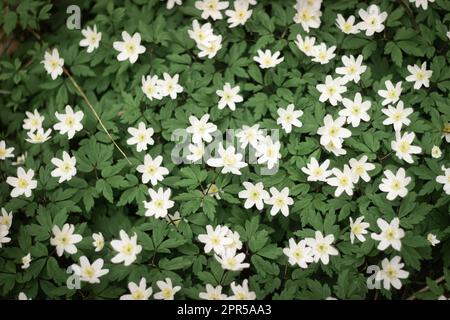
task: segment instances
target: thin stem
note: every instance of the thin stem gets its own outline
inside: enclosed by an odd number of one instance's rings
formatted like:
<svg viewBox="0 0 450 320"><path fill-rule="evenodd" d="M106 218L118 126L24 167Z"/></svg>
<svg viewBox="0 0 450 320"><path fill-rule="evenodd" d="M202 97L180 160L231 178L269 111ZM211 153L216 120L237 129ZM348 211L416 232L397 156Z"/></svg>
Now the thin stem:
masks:
<svg viewBox="0 0 450 320"><path fill-rule="evenodd" d="M69 71L69 70L64 67L63 66L63 71L74 86L77 91L79 94L81 96L92 112L102 128L105 132L114 145L131 166L132 163L124 152L118 145L115 141L106 127L90 101L84 92L76 81L72 76ZM42 44L43 42L39 34L33 30L32 29L28 29L30 33L32 33L35 38Z"/></svg>

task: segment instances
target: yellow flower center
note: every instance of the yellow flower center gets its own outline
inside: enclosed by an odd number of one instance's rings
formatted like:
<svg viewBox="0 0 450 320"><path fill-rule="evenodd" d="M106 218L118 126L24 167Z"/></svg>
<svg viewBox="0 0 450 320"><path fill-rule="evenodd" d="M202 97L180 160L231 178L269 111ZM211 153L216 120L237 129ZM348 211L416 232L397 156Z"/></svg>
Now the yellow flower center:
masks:
<svg viewBox="0 0 450 320"><path fill-rule="evenodd" d="M394 180L391 185L391 188L396 191L398 191L401 187L400 181L396 180Z"/></svg>
<svg viewBox="0 0 450 320"><path fill-rule="evenodd" d="M122 253L125 255L131 255L133 252L134 248L132 244L130 243L125 244L122 248Z"/></svg>
<svg viewBox="0 0 450 320"><path fill-rule="evenodd" d="M84 275L88 278L92 278L95 274L95 270L90 266L88 266L84 268Z"/></svg>
<svg viewBox="0 0 450 320"><path fill-rule="evenodd" d="M26 189L29 185L29 183L26 179L20 178L18 180L18 187L22 189Z"/></svg>
<svg viewBox="0 0 450 320"><path fill-rule="evenodd" d="M144 298L144 293L142 291L138 290L134 292L133 291L132 295L135 300L143 300Z"/></svg>

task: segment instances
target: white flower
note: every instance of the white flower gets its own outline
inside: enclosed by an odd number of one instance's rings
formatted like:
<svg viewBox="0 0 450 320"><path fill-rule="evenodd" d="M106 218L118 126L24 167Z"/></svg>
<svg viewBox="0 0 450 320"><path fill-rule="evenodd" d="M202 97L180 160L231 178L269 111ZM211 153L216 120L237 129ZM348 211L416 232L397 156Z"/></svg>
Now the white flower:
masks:
<svg viewBox="0 0 450 320"><path fill-rule="evenodd" d="M342 95L340 95L348 90L345 86L345 82L344 79L339 77L334 79L329 75L327 75L324 83L316 85L316 89L321 93L319 100L320 102L324 102L328 100L332 104L330 105L336 106L338 102L342 100Z"/></svg>
<svg viewBox="0 0 450 320"><path fill-rule="evenodd" d="M436 0L409 0L409 2L414 3L417 8L420 8L422 6L423 9L426 10L427 10L428 6L428 2L432 3Z"/></svg>
<svg viewBox="0 0 450 320"><path fill-rule="evenodd" d="M295 43L301 52L302 51L305 55L309 56L313 56L315 52L314 51L315 44L316 38L314 37L310 37L306 36L304 40L300 34L298 34Z"/></svg>
<svg viewBox="0 0 450 320"><path fill-rule="evenodd" d="M346 117L339 117L334 121L331 115L326 115L324 118L324 125L318 129L317 134L321 135L320 141L321 145L326 146L331 143L337 148L341 148L342 144L344 138L347 138L351 136L351 131L347 129L342 127L346 121Z"/></svg>
<svg viewBox="0 0 450 320"><path fill-rule="evenodd" d="M411 145L416 135L412 132L406 132L402 135L398 132L396 132L396 140L391 142L391 146L392 150L396 152L396 155L401 161L402 159L408 163L414 163L413 159L411 155L414 154L419 154L423 151L420 147Z"/></svg>
<svg viewBox="0 0 450 320"><path fill-rule="evenodd" d="M188 30L188 33L189 37L195 41L197 45L202 43L204 44L208 44L214 36L213 34L213 30L210 23L205 23L207 24L200 25L197 20L193 20L192 26L193 26L192 30Z"/></svg>
<svg viewBox="0 0 450 320"><path fill-rule="evenodd" d="M402 83L401 81L396 83L395 88L393 84L390 80L386 80L385 83L386 90L378 90L378 95L384 98L383 102L382 100L382 105L384 106L392 103L396 103L400 98L400 95L402 91Z"/></svg>
<svg viewBox="0 0 450 320"><path fill-rule="evenodd" d="M397 251L401 251L401 240L405 234L404 230L399 227L400 220L397 218L395 218L389 223L381 218L377 218L377 224L381 231L379 234L373 233L371 235L372 239L380 242L378 245L377 249L383 251L390 246Z"/></svg>
<svg viewBox="0 0 450 320"><path fill-rule="evenodd" d="M170 10L176 5L174 4L178 5L182 5L182 0L167 0L166 8L169 10Z"/></svg>
<svg viewBox="0 0 450 320"><path fill-rule="evenodd" d="M56 251L58 256L62 256L65 251L69 254L73 254L77 253L77 247L74 245L82 240L82 236L79 234L74 234L75 226L72 224L65 223L61 229L55 224L52 229L53 236L50 240L50 244L56 247Z"/></svg>
<svg viewBox="0 0 450 320"><path fill-rule="evenodd" d="M399 256L396 256L389 261L386 257L382 262L382 269L376 273L375 281L383 281L383 286L385 290L390 290L391 285L396 289L400 289L402 285L400 279L407 279L409 275L409 272L402 270L404 264L399 262L402 260Z"/></svg>
<svg viewBox="0 0 450 320"><path fill-rule="evenodd" d="M429 70L426 69L427 63L428 62L422 62L424 63L420 67L416 65L409 65L408 64L407 69L412 74L406 77L406 81L410 82L414 82L414 89L419 89L423 86L425 87L429 87L429 79L431 78L433 71Z"/></svg>
<svg viewBox="0 0 450 320"><path fill-rule="evenodd" d="M235 103L239 103L243 101L243 97L238 94L240 90L240 86L236 86L232 88L228 82L226 82L222 90L217 90L216 93L221 99L219 101L218 108L220 109L224 109L226 105L227 106L233 111L235 110Z"/></svg>
<svg viewBox="0 0 450 320"><path fill-rule="evenodd" d="M142 183L147 184L149 180L154 187L158 182L163 180L165 175L168 175L169 173L168 169L161 165L163 158L162 156L157 156L154 160L150 155L146 154L144 158L144 163L138 166L136 170L142 174Z"/></svg>
<svg viewBox="0 0 450 320"><path fill-rule="evenodd" d="M50 135L52 130L50 129L49 129L46 131L45 132L43 128L39 128L34 132L28 131L27 134L29 138L25 139L28 142L34 144L40 144L45 142L49 140L51 137Z"/></svg>
<svg viewBox="0 0 450 320"><path fill-rule="evenodd" d="M370 120L370 117L367 112L371 107L371 102L367 100L363 102L362 97L360 93L356 93L353 101L347 98L343 98L342 103L345 108L339 111L339 116L346 117L347 123L352 125L354 127L358 127L361 120L366 122Z"/></svg>
<svg viewBox="0 0 450 320"><path fill-rule="evenodd" d="M398 196L403 198L407 195L408 191L406 187L410 183L411 179L410 177L406 177L406 173L404 169L400 168L395 175L392 171L388 170L384 171L385 178L382 178L382 184L380 184L379 189L383 192L387 192L387 199L392 201Z"/></svg>
<svg viewBox="0 0 450 320"><path fill-rule="evenodd" d="M80 46L84 47L88 47L86 52L90 53L99 47L99 44L101 40L102 34L101 32L97 32L97 28L95 24L92 30L89 26L85 29L81 30L81 32L85 38L86 39L82 39L79 43Z"/></svg>
<svg viewBox="0 0 450 320"><path fill-rule="evenodd" d="M336 24L341 31L346 34L356 34L360 32L358 25L355 25L355 16L351 15L352 16L349 16L347 20L340 14L338 14L336 20Z"/></svg>
<svg viewBox="0 0 450 320"><path fill-rule="evenodd" d="M256 154L258 164L267 164L267 168L270 170L278 164L279 159L281 159L281 155L280 151L281 145L279 141L274 142L270 136L266 136L257 146L256 150Z"/></svg>
<svg viewBox="0 0 450 320"><path fill-rule="evenodd" d="M249 267L251 265L248 263L241 263L245 260L245 256L246 257L244 253L240 253L236 254L236 250L232 249L226 249L219 255L215 255L216 260L220 263L222 268L225 270L237 271L241 271L244 269Z"/></svg>
<svg viewBox="0 0 450 320"><path fill-rule="evenodd" d="M12 224L13 218L12 212L7 212L5 208L2 207L1 209L0 224L0 225L4 226L8 229L10 228Z"/></svg>
<svg viewBox="0 0 450 320"><path fill-rule="evenodd" d="M221 199L220 194L221 191L222 193L222 190L218 188L216 184L208 184L205 190L203 190L203 193L214 197L218 200L220 200Z"/></svg>
<svg viewBox="0 0 450 320"><path fill-rule="evenodd" d="M4 160L7 158L15 157L14 156L13 151L14 151L14 147L7 148L4 140L1 140L0 143L0 160Z"/></svg>
<svg viewBox="0 0 450 320"><path fill-rule="evenodd" d="M65 114L61 113L55 112L56 117L60 122L54 125L53 128L61 134L67 134L69 139L73 138L76 132L80 131L84 128L81 122L85 114L81 111L74 112L71 106L67 105L65 108Z"/></svg>
<svg viewBox="0 0 450 320"><path fill-rule="evenodd" d="M41 128L42 128L42 124L45 118L45 117L40 115L38 111L35 108L33 113L26 111L25 113L27 117L27 118L24 119L22 127L26 130L33 132Z"/></svg>
<svg viewBox="0 0 450 320"><path fill-rule="evenodd" d="M25 153L19 156L17 156L16 161L12 162L11 164L15 166L22 165L25 163L27 156L27 152L25 152ZM2 146L1 140L0 143L0 155L2 151L2 149L1 144Z"/></svg>
<svg viewBox="0 0 450 320"><path fill-rule="evenodd" d="M312 62L317 62L321 64L326 64L330 62L335 56L334 52L336 48L336 46L332 46L328 48L327 47L325 43L321 43L321 44L314 46L311 55L313 57Z"/></svg>
<svg viewBox="0 0 450 320"><path fill-rule="evenodd" d="M58 50L55 47L50 54L50 52L45 52L44 59L44 60L40 62L43 63L44 67L48 74L50 74L52 79L55 80L58 76L62 74L63 72L64 59L60 58Z"/></svg>
<svg viewBox="0 0 450 320"><path fill-rule="evenodd" d="M252 14L252 10L248 10L249 4L248 2L242 1L235 1L234 4L234 10L226 10L225 13L229 18L227 20L228 23L230 28L233 28L239 25L244 25L251 16Z"/></svg>
<svg viewBox="0 0 450 320"><path fill-rule="evenodd" d="M307 163L306 167L302 167L301 169L304 173L308 175L307 181L319 181L326 182L328 177L332 174L332 170L328 170L328 168L330 164L330 160L326 160L321 164L317 161L315 157L312 157L309 163Z"/></svg>
<svg viewBox="0 0 450 320"><path fill-rule="evenodd" d="M189 144L188 147L190 154L186 156L186 159L193 163L194 163L202 159L205 153L205 148L202 142L197 144Z"/></svg>
<svg viewBox="0 0 450 320"><path fill-rule="evenodd" d="M244 281L243 279L242 285L238 285L233 281L230 286L233 293L234 294L227 299L229 300L254 300L256 299L256 295L253 291L249 291L248 282L246 278Z"/></svg>
<svg viewBox="0 0 450 320"><path fill-rule="evenodd" d="M141 88L143 92L147 97L149 99L152 101L154 99L161 100L162 98L158 84L158 79L157 75L153 76L147 75L149 76L142 76L141 82L142 84Z"/></svg>
<svg viewBox="0 0 450 320"><path fill-rule="evenodd" d="M388 125L393 124L394 130L396 131L400 131L403 125L408 126L412 121L407 117L413 113L413 108L404 108L404 104L403 101L399 101L395 108L388 104L387 108L380 110L388 117L383 121L383 125Z"/></svg>
<svg viewBox="0 0 450 320"><path fill-rule="evenodd" d="M443 134L442 134L441 138L445 138L446 142L450 143L450 122L447 122L444 126L443 130Z"/></svg>
<svg viewBox="0 0 450 320"><path fill-rule="evenodd" d="M97 252L101 251L104 247L105 241L102 233L100 232L96 233L93 233L92 236L93 240L92 245L94 246L95 250L95 252Z"/></svg>
<svg viewBox="0 0 450 320"><path fill-rule="evenodd" d="M324 237L320 231L315 231L315 238L307 238L305 239L307 246L311 247L314 258L314 262L318 262L320 260L323 264L327 265L330 259L329 256L332 255L338 255L338 251L331 245L334 241L334 235L331 234Z"/></svg>
<svg viewBox="0 0 450 320"><path fill-rule="evenodd" d="M104 261L102 258L98 258L91 264L86 256L81 256L79 259L79 265L75 264L74 263L71 267L75 275L79 276L81 281L87 282L92 284L96 283L100 283L100 277L109 273L109 269L103 269Z"/></svg>
<svg viewBox="0 0 450 320"><path fill-rule="evenodd" d="M341 59L344 66L342 67L336 68L336 73L342 75L345 81L352 81L356 83L360 82L360 76L366 71L367 67L366 65L362 65L363 60L364 56L360 55L355 59L354 55L347 56L343 55Z"/></svg>
<svg viewBox="0 0 450 320"><path fill-rule="evenodd" d="M385 27L384 27L383 23L386 19L388 15L386 12L380 12L380 8L376 5L370 5L367 11L360 9L358 13L360 17L363 21L357 24L357 26L360 30L365 31L366 36L371 36L375 33L378 33L383 31Z"/></svg>
<svg viewBox="0 0 450 320"><path fill-rule="evenodd" d="M435 234L430 233L427 235L427 239L432 246L434 246L440 243L440 240L438 240Z"/></svg>
<svg viewBox="0 0 450 320"><path fill-rule="evenodd" d="M332 142L330 142L330 143L324 146L324 147L328 152L332 152L335 156L345 155L347 153L345 149L342 148L342 146L337 146ZM341 144L343 140L344 139L341 139Z"/></svg>
<svg viewBox="0 0 450 320"><path fill-rule="evenodd" d="M169 188L165 190L161 187L156 191L153 189L147 189L151 199L150 202L144 201L144 206L146 210L145 212L145 216L153 216L156 218L162 218L166 217L168 213L168 209L172 208L174 205L174 201L170 200L171 193L171 189Z"/></svg>
<svg viewBox="0 0 450 320"><path fill-rule="evenodd" d="M211 35L213 36L210 36L207 42L202 42L197 44L198 48L201 51L197 54L200 58L204 57L208 57L210 59L214 58L217 53L222 47L222 37L221 35L217 36L215 35Z"/></svg>
<svg viewBox="0 0 450 320"><path fill-rule="evenodd" d="M242 129L238 131L236 135L239 140L240 145L242 149L246 149L247 145L251 145L253 148L257 148L259 142L264 139L264 137L262 131L259 127L259 124L256 124L250 127L246 125L243 125Z"/></svg>
<svg viewBox="0 0 450 320"><path fill-rule="evenodd" d="M145 52L146 48L141 45L141 37L140 33L136 32L131 37L128 32L124 31L122 33L122 41L117 41L113 42L114 49L120 52L117 57L118 61L122 61L129 60L130 63L133 64L137 61L139 55Z"/></svg>
<svg viewBox="0 0 450 320"><path fill-rule="evenodd" d="M344 165L343 171L333 167L332 172L335 177L328 178L327 183L331 186L335 186L336 188L334 195L335 197L339 197L344 191L350 196L353 196L353 191L355 179L355 175L348 165Z"/></svg>
<svg viewBox="0 0 450 320"><path fill-rule="evenodd" d="M172 77L167 73L163 73L163 78L165 79L159 79L157 82L158 87L160 88L160 92L162 96L163 97L170 96L171 99L175 99L177 98L177 94L182 92L183 91L183 87L182 86L178 84L179 76L180 75L176 74Z"/></svg>
<svg viewBox="0 0 450 320"><path fill-rule="evenodd" d="M34 170L30 169L26 171L20 166L17 170L17 177L7 177L6 183L13 187L10 195L14 198L23 195L26 197L30 197L33 189L37 188L37 181L33 180L34 174Z"/></svg>
<svg viewBox="0 0 450 320"><path fill-rule="evenodd" d="M450 195L450 168L445 168L443 165L442 170L444 171L444 175L437 176L436 178L436 182L443 184L443 188L446 193L446 194Z"/></svg>
<svg viewBox="0 0 450 320"><path fill-rule="evenodd" d="M53 163L56 167L51 173L52 178L53 177L59 177L59 179L58 183L62 183L64 181L68 181L72 179L76 174L77 173L76 164L76 160L75 156L71 157L70 156L66 151L63 151L62 158L63 159L53 158L51 159L52 165Z"/></svg>
<svg viewBox="0 0 450 320"><path fill-rule="evenodd" d="M24 292L20 292L18 296L18 300L31 300L31 298L28 298Z"/></svg>
<svg viewBox="0 0 450 320"><path fill-rule="evenodd" d="M137 152L140 152L144 150L147 150L147 145L152 145L154 144L154 140L152 138L154 132L153 128L150 127L146 128L145 122L141 122L138 124L138 128L135 128L131 127L127 129L128 133L133 136L127 140L127 144L130 145L135 145L136 143L136 148Z"/></svg>
<svg viewBox="0 0 450 320"><path fill-rule="evenodd" d="M319 28L321 22L320 20L322 13L320 10L321 1L302 0L298 0L294 8L296 9L296 13L294 16L294 22L301 25L304 30L309 34L310 28ZM310 4L312 1L313 5Z"/></svg>
<svg viewBox="0 0 450 320"><path fill-rule="evenodd" d="M229 5L228 1L210 0L203 0L199 1L196 1L194 5L197 9L202 11L201 17L204 19L208 19L210 17L214 20L219 20L223 18L222 13L219 11L226 9Z"/></svg>
<svg viewBox="0 0 450 320"><path fill-rule="evenodd" d="M22 260L22 264L21 268L24 269L28 269L30 266L31 261L32 261L31 255L29 252L28 254L22 257L21 262Z"/></svg>
<svg viewBox="0 0 450 320"><path fill-rule="evenodd" d="M434 145L431 150L431 156L436 159L440 158L442 156L442 152L440 148L439 147L439 146Z"/></svg>
<svg viewBox="0 0 450 320"><path fill-rule="evenodd" d="M270 50L268 50L268 49L263 52L261 49L256 52L259 54L252 59L258 63L259 63L259 67L262 69L265 69L274 67L283 61L284 61L284 57L277 58L280 56L280 51L277 51L272 54Z"/></svg>
<svg viewBox="0 0 450 320"><path fill-rule="evenodd" d="M233 232L232 230L228 229L227 235L225 236L233 241L229 244L224 246L225 249L238 250L242 249L242 241L240 240L240 236L238 232L237 231Z"/></svg>
<svg viewBox="0 0 450 320"><path fill-rule="evenodd" d="M119 263L124 262L124 265L127 266L131 265L137 258L137 256L142 250L142 246L137 244L137 236L135 232L131 239L124 230L120 230L120 240L112 240L111 243L112 248L118 253L110 261L114 263Z"/></svg>
<svg viewBox="0 0 450 320"><path fill-rule="evenodd" d="M222 254L225 250L225 246L232 244L232 238L227 237L229 230L226 226L217 225L215 229L210 225L206 225L206 234L201 234L197 237L200 242L205 244L204 249L204 253L208 253L212 250L217 254Z"/></svg>
<svg viewBox="0 0 450 320"><path fill-rule="evenodd" d="M259 210L263 210L264 202L268 200L269 194L265 189L264 191L264 186L262 182L259 182L255 184L246 181L242 183L245 189L238 193L238 197L246 200L244 204L244 209L248 209L254 206Z"/></svg>
<svg viewBox="0 0 450 320"><path fill-rule="evenodd" d="M368 232L366 229L370 226L369 223L362 221L364 220L364 216L359 216L354 222L351 216L349 219L350 219L350 239L352 244L354 243L355 237L361 242L365 242L366 238L365 239L364 234L367 234Z"/></svg>
<svg viewBox="0 0 450 320"><path fill-rule="evenodd" d="M289 197L289 188L287 187L283 188L280 192L275 187L271 187L270 189L271 197L265 201L266 204L273 205L270 211L270 215L275 216L280 210L283 215L287 217L289 214L289 206L294 204L293 198Z"/></svg>
<svg viewBox="0 0 450 320"><path fill-rule="evenodd" d="M279 108L278 107L277 113L279 117L277 119L277 124L281 124L286 133L290 133L292 130L292 126L298 127L302 127L302 123L298 118L302 116L303 115L303 111L299 110L294 110L294 107L295 108L293 104L289 104L286 108L287 109Z"/></svg>
<svg viewBox="0 0 450 320"><path fill-rule="evenodd" d="M156 283L159 288L161 291L157 293L154 294L154 298L160 300L174 300L174 296L177 292L181 290L181 286L177 286L173 287L172 282L170 278L166 278L165 281L157 281Z"/></svg>
<svg viewBox="0 0 450 320"><path fill-rule="evenodd" d="M141 278L141 279L138 286L135 282L129 282L128 284L128 288L130 292L130 294L121 295L120 300L148 300L151 296L153 291L151 286L147 288L146 278Z"/></svg>
<svg viewBox="0 0 450 320"><path fill-rule="evenodd" d="M353 172L355 177L355 181L353 182L358 183L359 179L360 178L366 182L370 181L370 177L368 173L367 172L375 169L375 165L368 163L367 162L368 156L364 155L359 159L361 160L355 160L357 159L353 158L349 160L349 164Z"/></svg>
<svg viewBox="0 0 450 320"><path fill-rule="evenodd" d="M243 155L239 153L236 153L234 146L230 146L224 149L222 142L219 146L218 152L219 158L211 158L207 160L207 164L212 167L222 167L221 173L223 174L230 173L238 175L242 175L240 169L247 166L247 163L240 161L243 159Z"/></svg>
<svg viewBox="0 0 450 320"><path fill-rule="evenodd" d="M293 238L289 238L289 247L283 249L283 253L288 257L288 262L292 265L296 264L302 268L307 268L309 263L313 262L313 257L311 248L306 245L306 240L301 240L297 244Z"/></svg>
<svg viewBox="0 0 450 320"><path fill-rule="evenodd" d="M7 243L9 243L11 240L11 238L7 237L7 236L9 232L8 227L7 229L4 225L0 225L0 249L2 246L2 244Z"/></svg>
<svg viewBox="0 0 450 320"><path fill-rule="evenodd" d="M206 291L204 292L200 292L199 294L199 298L206 300L226 300L228 297L224 294L222 294L222 287L223 286L219 285L216 287L214 287L210 284L206 284Z"/></svg>
<svg viewBox="0 0 450 320"><path fill-rule="evenodd" d="M169 225L170 224L171 224L175 226L177 228L181 221L188 222L187 219L182 218L180 212L178 211L176 211L172 216L169 212L165 219Z"/></svg>

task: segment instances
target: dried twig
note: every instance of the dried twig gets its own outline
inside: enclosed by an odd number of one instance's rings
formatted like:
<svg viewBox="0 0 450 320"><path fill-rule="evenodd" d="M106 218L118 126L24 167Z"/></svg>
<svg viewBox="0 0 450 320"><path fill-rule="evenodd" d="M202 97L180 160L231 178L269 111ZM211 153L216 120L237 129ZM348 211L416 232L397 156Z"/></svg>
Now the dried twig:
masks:
<svg viewBox="0 0 450 320"><path fill-rule="evenodd" d="M130 161L125 153L118 145L115 141L106 127L98 114L90 101L85 93L73 77L67 68L63 66L63 71L64 73L72 83L79 94L83 99L92 112L102 128L105 132L114 145L122 155L127 161L130 165L132 161ZM40 35L33 30L29 29L30 33L32 33L35 38L40 42L43 43L41 39Z"/></svg>

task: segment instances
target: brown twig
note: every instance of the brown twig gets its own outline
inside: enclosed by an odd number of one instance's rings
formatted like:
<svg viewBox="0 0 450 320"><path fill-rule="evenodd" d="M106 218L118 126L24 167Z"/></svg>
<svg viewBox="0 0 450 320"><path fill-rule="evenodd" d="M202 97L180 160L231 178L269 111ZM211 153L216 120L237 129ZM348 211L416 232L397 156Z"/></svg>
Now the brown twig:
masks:
<svg viewBox="0 0 450 320"><path fill-rule="evenodd" d="M420 293L425 292L429 290L429 288L430 287L426 286L424 287L413 294L408 298L406 299L408 300L412 300L416 299L416 295ZM434 281L438 284L444 280L445 279L444 276L442 276Z"/></svg>
<svg viewBox="0 0 450 320"><path fill-rule="evenodd" d="M400 4L404 7L408 15L413 26L416 31L419 31L419 28L416 22L415 17L413 12L406 1L404 0L399 0Z"/></svg>

